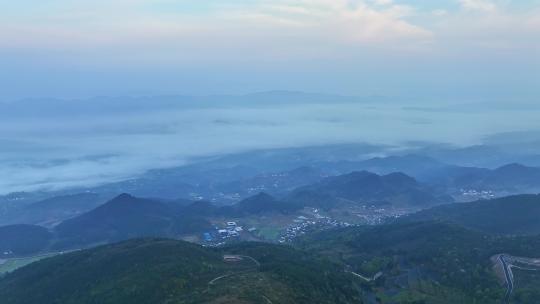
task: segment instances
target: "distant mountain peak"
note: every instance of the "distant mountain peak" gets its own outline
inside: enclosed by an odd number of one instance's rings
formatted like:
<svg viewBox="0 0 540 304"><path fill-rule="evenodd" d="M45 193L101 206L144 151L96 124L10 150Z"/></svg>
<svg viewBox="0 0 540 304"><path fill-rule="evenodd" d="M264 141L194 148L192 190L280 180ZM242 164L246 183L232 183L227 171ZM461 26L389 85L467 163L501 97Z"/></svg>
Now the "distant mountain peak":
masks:
<svg viewBox="0 0 540 304"><path fill-rule="evenodd" d="M264 192L259 192L259 193L253 196L246 199L245 201L251 200L249 201L255 200L260 201L264 200L269 201L273 201L275 200L274 197Z"/></svg>
<svg viewBox="0 0 540 304"><path fill-rule="evenodd" d="M111 202L120 201L132 200L136 199L135 197L127 193L122 193L111 200Z"/></svg>
<svg viewBox="0 0 540 304"><path fill-rule="evenodd" d="M402 172L397 172L382 176L368 171L356 171L348 174L327 178L320 182L296 189L291 196L291 201L300 201L307 204L311 204L316 201L325 201L323 205L331 206L336 199L344 199L357 202L385 202L397 205L406 206L437 205L447 199L440 197L430 189L417 181L416 179ZM311 194L306 196L306 192Z"/></svg>
<svg viewBox="0 0 540 304"><path fill-rule="evenodd" d="M365 170L360 170L362 171L354 171L350 173L342 175L341 177L356 178L376 177L380 176L379 175Z"/></svg>
<svg viewBox="0 0 540 304"><path fill-rule="evenodd" d="M407 182L412 183L417 183L416 179L402 172L394 172L384 176L382 177L388 180L395 181Z"/></svg>
<svg viewBox="0 0 540 304"><path fill-rule="evenodd" d="M504 165L496 169L498 171L515 170L527 169L532 168L518 163L509 163L511 164Z"/></svg>
<svg viewBox="0 0 540 304"><path fill-rule="evenodd" d="M296 168L289 172L292 173L305 173L318 172L319 170L313 167L309 166L301 166Z"/></svg>
<svg viewBox="0 0 540 304"><path fill-rule="evenodd" d="M498 168L494 170L494 172L505 175L510 176L514 175L519 176L530 176L528 175L533 174L537 177L540 173L540 168L526 166L519 163L511 163Z"/></svg>

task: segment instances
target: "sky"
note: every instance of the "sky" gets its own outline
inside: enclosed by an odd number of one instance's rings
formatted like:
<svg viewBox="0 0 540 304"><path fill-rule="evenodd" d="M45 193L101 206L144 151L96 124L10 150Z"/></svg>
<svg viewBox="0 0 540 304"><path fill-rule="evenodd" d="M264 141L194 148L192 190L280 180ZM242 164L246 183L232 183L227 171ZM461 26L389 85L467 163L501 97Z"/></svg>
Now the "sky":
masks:
<svg viewBox="0 0 540 304"><path fill-rule="evenodd" d="M492 134L515 132L540 132L540 0L249 0L46 0L0 1L0 177L0 193L86 186L130 178L151 169L183 165L197 158L259 149L357 142L400 146L409 141L441 142L460 146L480 144ZM330 95L297 95L274 90L321 93ZM287 98L274 103L268 101L281 94ZM274 93L245 95L266 90ZM346 96L361 96L352 101Z"/></svg>
<svg viewBox="0 0 540 304"><path fill-rule="evenodd" d="M101 96L179 94L196 95L219 94L238 94L278 89L353 95L380 95L404 98L424 98L429 101L456 99L537 101L540 82L540 0L307 0L50 0L46 1L28 0L11 1L0 0L0 101L11 101L31 97L79 98Z"/></svg>

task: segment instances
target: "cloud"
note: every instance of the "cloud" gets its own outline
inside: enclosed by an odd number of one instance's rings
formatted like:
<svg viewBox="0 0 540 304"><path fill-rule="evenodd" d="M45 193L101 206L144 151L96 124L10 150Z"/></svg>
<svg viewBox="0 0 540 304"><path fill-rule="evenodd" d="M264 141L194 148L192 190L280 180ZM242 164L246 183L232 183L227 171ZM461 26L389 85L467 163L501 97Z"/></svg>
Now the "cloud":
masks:
<svg viewBox="0 0 540 304"><path fill-rule="evenodd" d="M272 22L286 26L290 24L293 31L297 30L298 36L319 35L321 40L329 41L354 42L367 45L373 45L389 43L395 46L399 45L398 41L420 41L432 38L430 31L419 26L410 23L404 19L415 11L412 7L401 5L395 5L388 1L378 2L376 6L370 4L366 2L352 2L344 0L317 0L315 1L281 1L277 6L274 0L270 3L261 5L256 11L243 11L239 16L250 17L263 23ZM377 6L384 5L384 7Z"/></svg>
<svg viewBox="0 0 540 304"><path fill-rule="evenodd" d="M393 0L372 0L373 2L374 3L378 5L388 5L393 4Z"/></svg>
<svg viewBox="0 0 540 304"><path fill-rule="evenodd" d="M374 93L384 95L431 96L430 103L449 96L517 99L516 93L537 100L538 53L540 48L540 11L537 7L519 8L512 1L464 0L431 1L349 0L218 0L211 1L179 0L46 0L4 1L0 15L0 80L3 85L0 95L8 92L18 97L49 95L71 96L174 93L183 92L201 94L250 91L285 88L366 95ZM182 164L194 157L254 149L349 141L396 142L401 139L447 141L458 143L471 142L488 131L538 128L538 112L518 112L519 122L508 118L508 113L478 113L433 114L405 113L394 107L367 108L360 104L286 105L271 107L194 108L186 105L181 109L146 108L142 111L123 111L108 115L82 106L75 111L85 115L66 115L48 101L50 111L37 111L35 117L28 118L33 106L21 107L23 115L0 113L0 175L11 177L0 182L0 192L48 187L64 187L80 183L96 183L124 178L148 169ZM431 123L430 128L421 125Z"/></svg>
<svg viewBox="0 0 540 304"><path fill-rule="evenodd" d="M443 9L435 9L437 10L433 10L432 13L435 16L440 17L444 16L448 14L448 11Z"/></svg>
<svg viewBox="0 0 540 304"><path fill-rule="evenodd" d="M191 1L147 0L76 1L57 0L50 5L39 6L28 13L7 14L0 19L0 51L24 54L36 54L44 58L56 58L69 64L106 65L110 66L140 64L179 66L190 63L214 65L238 61L249 63L294 60L355 60L359 55L389 53L413 53L419 59L428 53L434 56L456 49L469 49L471 54L478 48L502 49L528 47L535 42L540 16L538 10L515 10L512 6L485 0L455 0L463 9L456 10L443 5L422 10L417 2L409 5L387 0L290 0L220 1L195 4ZM198 9L188 9L194 5Z"/></svg>
<svg viewBox="0 0 540 304"><path fill-rule="evenodd" d="M320 42L331 41L335 43L346 42L377 45L398 40L408 40L429 39L431 31L404 20L414 9L408 6L394 4L390 1L379 0L374 2L339 0L290 0L256 1L252 4L226 5L217 5L210 10L195 14L188 11L180 4L170 11L151 9L156 6L170 4L166 1L147 0L135 1L124 1L116 0L105 2L101 1L86 3L82 1L69 2L58 0L53 7L55 11L42 10L34 13L35 16L21 16L17 18L2 18L0 34L0 48L35 48L70 49L79 50L87 48L97 49L123 46L126 47L156 45L157 48L169 46L178 49L178 45L197 45L202 40L211 41L220 37L228 37L229 43L241 47L247 43L246 39L255 39L260 32L273 37L312 37Z"/></svg>
<svg viewBox="0 0 540 304"><path fill-rule="evenodd" d="M483 0L460 0L463 11L447 14L439 20L434 29L442 47L454 49L468 49L470 54L481 54L481 52L497 52L493 54L507 53L507 60L518 60L522 58L530 58L540 47L540 39L536 39L540 34L540 8L532 8L527 10L515 9L510 6Z"/></svg>
<svg viewBox="0 0 540 304"><path fill-rule="evenodd" d="M507 109L503 111L491 110L453 112L433 111L426 115L424 111L402 110L403 103L371 104L348 102L331 102L271 103L257 106L257 98L241 105L235 105L234 99L222 97L232 104L228 106L194 107L173 107L150 110L143 108L137 110L102 113L98 115L83 111L76 117L70 112L63 112L59 109L53 114L28 117L24 108L10 114L11 118L0 120L0 146L9 145L10 149L0 149L0 176L10 176L0 181L0 193L15 191L45 189L57 189L115 181L131 177L150 169L170 167L187 163L198 157L209 156L260 149L352 142L365 142L379 144L399 144L410 140L453 143L463 145L476 143L486 135L503 131L539 129L538 110L514 110L510 116ZM127 99L117 102L126 107L136 101ZM88 100L82 100L79 109L84 109Z"/></svg>
<svg viewBox="0 0 540 304"><path fill-rule="evenodd" d="M497 7L496 4L488 0L459 0L459 2L464 9L474 11L492 12L496 10Z"/></svg>

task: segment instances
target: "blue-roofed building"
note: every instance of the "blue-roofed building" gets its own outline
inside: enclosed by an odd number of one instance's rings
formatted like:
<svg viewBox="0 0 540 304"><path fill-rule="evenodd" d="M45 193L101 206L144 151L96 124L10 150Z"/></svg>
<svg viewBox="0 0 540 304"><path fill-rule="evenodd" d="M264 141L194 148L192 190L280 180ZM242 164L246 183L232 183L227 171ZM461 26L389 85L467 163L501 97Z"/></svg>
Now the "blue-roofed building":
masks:
<svg viewBox="0 0 540 304"><path fill-rule="evenodd" d="M213 239L210 233L207 232L203 234L203 237L204 241L209 242L213 240Z"/></svg>

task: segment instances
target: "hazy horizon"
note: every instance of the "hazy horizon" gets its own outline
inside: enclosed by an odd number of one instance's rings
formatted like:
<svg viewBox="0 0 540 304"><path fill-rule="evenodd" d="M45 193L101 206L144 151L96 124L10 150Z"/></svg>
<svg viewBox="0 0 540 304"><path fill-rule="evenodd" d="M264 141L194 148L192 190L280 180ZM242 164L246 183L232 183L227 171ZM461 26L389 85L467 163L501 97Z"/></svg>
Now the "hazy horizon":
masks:
<svg viewBox="0 0 540 304"><path fill-rule="evenodd" d="M0 184L0 193L25 190L56 189L77 186L86 186L130 178L151 169L173 167L192 162L196 158L265 149L348 143L363 143L404 147L410 142L443 143L458 146L471 146L489 142L489 137L498 133L540 131L539 109L533 106L497 107L486 109L483 103L423 107L421 103L407 105L403 101L360 99L338 96L281 92L240 96L219 96L193 99L180 97L96 98L86 101L48 101L30 100L18 103L0 104L0 159L2 176L11 176ZM519 143L531 142L531 138L524 137Z"/></svg>
<svg viewBox="0 0 540 304"><path fill-rule="evenodd" d="M44 2L25 0L15 2L0 0L0 151L0 174L11 177L0 182L0 193L22 190L95 183L126 178L150 169L181 165L197 157L273 148L342 143L362 143L400 145L411 141L442 143L460 146L482 144L488 137L498 133L539 131L540 97L540 0L459 0L429 1L407 0L269 0L196 1L144 0L77 1L59 0Z"/></svg>

